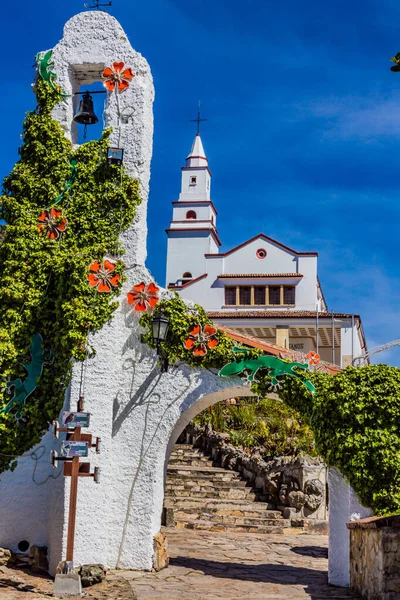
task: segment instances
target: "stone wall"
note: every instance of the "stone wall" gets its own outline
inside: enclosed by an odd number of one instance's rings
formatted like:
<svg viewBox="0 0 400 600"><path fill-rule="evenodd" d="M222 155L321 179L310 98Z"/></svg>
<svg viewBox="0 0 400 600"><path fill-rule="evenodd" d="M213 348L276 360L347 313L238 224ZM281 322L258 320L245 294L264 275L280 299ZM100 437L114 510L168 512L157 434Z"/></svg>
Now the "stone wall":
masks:
<svg viewBox="0 0 400 600"><path fill-rule="evenodd" d="M259 499L266 502L283 511L284 517L290 519L293 527L308 527L323 532L327 532L327 497L326 490L327 482L326 467L320 459L308 456L290 457L284 456L265 461L258 450L249 453L228 443L229 435L213 431L210 425L201 428L194 424L190 424L184 433L181 439L201 448L213 458L215 464L238 472L256 488Z"/></svg>
<svg viewBox="0 0 400 600"><path fill-rule="evenodd" d="M371 517L348 523L347 526L350 531L350 587L367 600L400 600L400 517Z"/></svg>

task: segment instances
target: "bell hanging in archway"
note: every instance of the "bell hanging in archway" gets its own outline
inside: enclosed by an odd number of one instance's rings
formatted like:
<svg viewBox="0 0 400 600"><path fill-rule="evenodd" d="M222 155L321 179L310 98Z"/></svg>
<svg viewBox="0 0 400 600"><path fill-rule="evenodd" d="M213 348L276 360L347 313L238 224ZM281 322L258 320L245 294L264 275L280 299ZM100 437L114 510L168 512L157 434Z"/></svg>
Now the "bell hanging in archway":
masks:
<svg viewBox="0 0 400 600"><path fill-rule="evenodd" d="M94 112L94 108L93 101L92 97L89 92L83 92L82 98L80 102L79 109L73 120L79 124L88 125L96 124L98 121L98 119Z"/></svg>

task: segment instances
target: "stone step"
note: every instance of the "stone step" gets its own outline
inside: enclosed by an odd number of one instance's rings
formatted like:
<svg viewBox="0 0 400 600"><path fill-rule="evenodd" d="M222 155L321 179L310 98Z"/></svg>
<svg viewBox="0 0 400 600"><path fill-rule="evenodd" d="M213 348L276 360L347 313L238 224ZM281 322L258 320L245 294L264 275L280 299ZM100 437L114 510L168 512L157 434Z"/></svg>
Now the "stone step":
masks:
<svg viewBox="0 0 400 600"><path fill-rule="evenodd" d="M250 488L222 489L215 490L214 488L210 491L202 489L201 491L196 491L185 489L184 490L172 488L166 490L166 499L174 498L203 499L233 499L255 501L256 495L251 490Z"/></svg>
<svg viewBox="0 0 400 600"><path fill-rule="evenodd" d="M171 478L167 477L166 484L166 489L170 489L172 487L176 487L181 489L186 488L186 489L197 488L200 490L200 488L208 488L227 489L232 488L232 489L248 487L246 481L237 480L231 481L224 481L220 479L215 480L207 479L200 479L178 478Z"/></svg>
<svg viewBox="0 0 400 600"><path fill-rule="evenodd" d="M200 455L204 457L205 453L199 449L193 448L189 446L190 447L180 448L176 449L176 445L175 447L172 451L170 456L189 455L196 456Z"/></svg>
<svg viewBox="0 0 400 600"><path fill-rule="evenodd" d="M290 527L290 521L282 518L269 518L267 517L254 515L236 516L228 514L222 514L202 512L198 513L188 513L180 510L173 513L175 522L186 522L205 521L215 523L221 523L227 525L252 526L285 527Z"/></svg>
<svg viewBox="0 0 400 600"><path fill-rule="evenodd" d="M274 516L281 516L281 511L276 510L274 506L265 502L251 501L240 499L232 499L216 498L208 499L192 497L182 498L171 497L165 496L165 505L174 508L175 504L178 504L183 507L189 507L197 509L198 507L227 509L238 510L246 509L248 507L254 507L255 510L263 510Z"/></svg>
<svg viewBox="0 0 400 600"><path fill-rule="evenodd" d="M213 462L206 457L188 457L190 458L182 457L177 457L173 458L170 458L169 465L172 466L177 466L181 465L188 466L203 466L212 467Z"/></svg>
<svg viewBox="0 0 400 600"><path fill-rule="evenodd" d="M214 467L200 466L171 465L167 469L167 477L174 478L184 478L200 480L201 479L221 480L228 481L240 480L239 474L235 472L224 470L226 469L219 469Z"/></svg>
<svg viewBox="0 0 400 600"><path fill-rule="evenodd" d="M231 500L222 498L214 499L208 499L166 497L165 502L165 506L181 512L193 512L191 513L201 512L221 514L231 514L234 516L258 516L268 518L281 519L282 515L280 511L270 509L270 505L266 503L246 501L246 499Z"/></svg>
<svg viewBox="0 0 400 600"><path fill-rule="evenodd" d="M275 516L273 515L269 515L267 511L261 509L260 511L250 509L236 510L212 508L196 509L179 506L174 512L176 520L186 519L191 520L204 520L217 521L225 523L244 524L248 524L247 521L253 519L260 519L268 521L267 525L280 525L283 519L282 515Z"/></svg>
<svg viewBox="0 0 400 600"><path fill-rule="evenodd" d="M179 529L194 529L207 531L224 532L249 533L268 534L276 534L291 533L283 526L253 525L238 525L218 523L205 520L189 521L185 520L176 521L176 527Z"/></svg>
<svg viewBox="0 0 400 600"><path fill-rule="evenodd" d="M206 475L211 473L216 474L228 474L239 478L239 473L233 471L218 467L210 466L212 467L204 466L171 465L168 465L167 472L170 473L178 472L184 474L194 472L200 475Z"/></svg>

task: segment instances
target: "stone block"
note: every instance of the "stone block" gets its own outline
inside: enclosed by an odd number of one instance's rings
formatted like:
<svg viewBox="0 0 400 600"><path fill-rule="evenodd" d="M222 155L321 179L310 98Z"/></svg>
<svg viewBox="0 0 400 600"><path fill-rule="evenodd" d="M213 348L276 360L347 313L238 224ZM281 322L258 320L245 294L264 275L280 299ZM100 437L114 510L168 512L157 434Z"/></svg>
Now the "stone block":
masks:
<svg viewBox="0 0 400 600"><path fill-rule="evenodd" d="M8 565L11 561L12 555L11 551L8 549L0 548L0 566L8 566Z"/></svg>
<svg viewBox="0 0 400 600"><path fill-rule="evenodd" d="M81 583L83 588L88 587L100 583L105 579L106 575L106 570L104 565L98 564L91 564L87 565L83 565L80 567L78 572L81 578Z"/></svg>
<svg viewBox="0 0 400 600"><path fill-rule="evenodd" d="M159 571L169 566L168 548L166 535L160 531L153 539L153 571Z"/></svg>
<svg viewBox="0 0 400 600"><path fill-rule="evenodd" d="M81 580L80 576L76 573L70 573L68 574L57 574L54 581L53 596L60 599L67 598L82 597L82 589Z"/></svg>

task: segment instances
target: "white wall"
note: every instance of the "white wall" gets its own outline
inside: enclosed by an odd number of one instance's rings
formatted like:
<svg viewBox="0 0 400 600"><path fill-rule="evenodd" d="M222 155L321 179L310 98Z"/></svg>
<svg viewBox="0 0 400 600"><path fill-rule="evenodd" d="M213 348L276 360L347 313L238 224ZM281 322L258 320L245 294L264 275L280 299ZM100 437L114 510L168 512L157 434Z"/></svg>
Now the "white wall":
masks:
<svg viewBox="0 0 400 600"><path fill-rule="evenodd" d="M211 178L207 167L183 167L182 172L181 193L179 197L180 200L210 200L211 186ZM190 178L195 176L197 179L195 186L190 184Z"/></svg>
<svg viewBox="0 0 400 600"><path fill-rule="evenodd" d="M216 215L213 209L211 204L207 205L200 203L202 202L195 203L195 201L188 203L182 201L182 205L180 201L173 207L173 220L171 223L174 221L185 221L187 212L191 210L195 211L197 216L197 220L209 220L210 222L213 217L214 224L216 224ZM182 227L182 223L178 226ZM187 224L190 224L190 219Z"/></svg>
<svg viewBox="0 0 400 600"><path fill-rule="evenodd" d="M296 284L296 306L291 310L315 310L317 295L317 257L313 256L309 257L297 256L260 237L242 248L225 257L206 257L203 261L199 254L200 247L186 238L187 247L190 247L190 258L193 262L198 261L199 270L198 274L208 273L208 277L184 289L180 293L181 297L200 303L207 311L222 310L225 304L224 287L240 283L244 285L249 283L249 279L237 280L229 279L223 281L217 277L222 274L261 274L300 273L304 277L300 280L292 280L282 279L264 281L266 284L279 283ZM171 245L168 249L168 264L175 262L181 266L185 242L180 240L180 244L178 248ZM260 247L268 251L265 259L257 259L256 252ZM232 306L225 310L233 310ZM261 279L257 282L261 285Z"/></svg>
<svg viewBox="0 0 400 600"><path fill-rule="evenodd" d="M167 262L166 285L173 283L182 278L183 273L187 271L192 273L193 279L205 273L206 263L204 254L215 249L215 243L208 231L195 231L191 232L169 232L167 247L168 258Z"/></svg>
<svg viewBox="0 0 400 600"><path fill-rule="evenodd" d="M328 472L329 496L329 583L333 585L348 587L350 583L350 538L346 523L355 518L363 518L371 515L371 509L361 506L356 495L337 469L331 468Z"/></svg>

